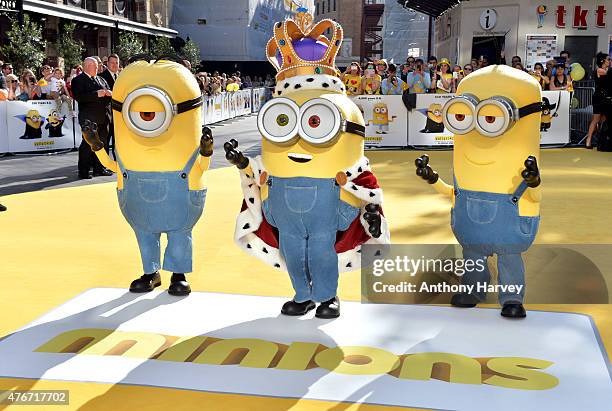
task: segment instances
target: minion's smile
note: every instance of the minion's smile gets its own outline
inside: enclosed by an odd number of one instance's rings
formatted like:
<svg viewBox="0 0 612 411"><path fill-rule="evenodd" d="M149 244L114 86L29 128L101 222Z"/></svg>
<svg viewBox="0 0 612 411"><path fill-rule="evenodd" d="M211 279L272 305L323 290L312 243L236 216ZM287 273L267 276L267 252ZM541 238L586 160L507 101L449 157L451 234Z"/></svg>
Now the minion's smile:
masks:
<svg viewBox="0 0 612 411"><path fill-rule="evenodd" d="M294 162L303 163L309 162L313 157L312 155L297 153L288 153L288 158Z"/></svg>

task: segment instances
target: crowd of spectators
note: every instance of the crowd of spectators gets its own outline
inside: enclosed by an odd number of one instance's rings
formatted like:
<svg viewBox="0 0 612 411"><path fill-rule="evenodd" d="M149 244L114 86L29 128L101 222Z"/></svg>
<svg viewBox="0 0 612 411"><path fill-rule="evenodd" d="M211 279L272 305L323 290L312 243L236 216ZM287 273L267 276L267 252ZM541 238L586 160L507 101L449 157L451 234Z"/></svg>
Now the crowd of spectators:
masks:
<svg viewBox="0 0 612 411"><path fill-rule="evenodd" d="M205 72L198 72L195 76L203 96L212 96L217 95L223 92L234 92L238 90L256 87L268 87L270 88L274 86L274 80L269 74L264 78L260 76L242 76L240 71L231 74L221 73L215 71L211 73Z"/></svg>
<svg viewBox="0 0 612 411"><path fill-rule="evenodd" d="M462 79L474 72L489 65L488 57L473 58L465 65L451 64L447 58L438 59L434 56L430 56L427 62L420 58L409 56L403 65L389 64L384 60L369 61L361 65L357 62L353 62L342 72L342 78L346 86L347 93L353 95L367 94L384 95L394 95L408 93L454 93ZM502 63L527 72L537 79L543 90L564 90L573 91L573 83L571 75L571 59L569 51L562 51L559 58L542 63L536 63L532 69L528 71L524 66L519 56L513 56L509 64L502 57Z"/></svg>

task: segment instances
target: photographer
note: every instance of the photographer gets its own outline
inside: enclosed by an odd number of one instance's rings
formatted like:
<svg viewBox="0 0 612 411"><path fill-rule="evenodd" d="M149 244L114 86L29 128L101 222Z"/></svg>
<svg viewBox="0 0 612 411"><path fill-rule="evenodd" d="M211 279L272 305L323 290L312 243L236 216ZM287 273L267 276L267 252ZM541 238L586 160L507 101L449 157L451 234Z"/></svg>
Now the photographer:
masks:
<svg viewBox="0 0 612 411"><path fill-rule="evenodd" d="M464 73L460 65L455 65L453 68L451 84L452 88L452 92L455 93L459 84L464 77Z"/></svg>
<svg viewBox="0 0 612 411"><path fill-rule="evenodd" d="M364 74L362 81L362 90L363 94L373 95L382 94L380 89L382 80L380 75L376 74L376 67L373 62L369 62L365 65Z"/></svg>
<svg viewBox="0 0 612 411"><path fill-rule="evenodd" d="M401 95L408 87L406 83L397 77L397 68L395 64L390 64L388 67L388 77L383 80L381 86L382 94L387 95Z"/></svg>
<svg viewBox="0 0 612 411"><path fill-rule="evenodd" d="M543 63L535 63L534 65L534 69L530 74L538 81L540 85L542 90L547 90L550 82L550 79L544 73L544 68L542 64Z"/></svg>
<svg viewBox="0 0 612 411"><path fill-rule="evenodd" d="M352 62L346 69L342 75L341 74L341 79L345 85L347 95L357 95L362 94L362 78L361 73L362 69L358 62Z"/></svg>
<svg viewBox="0 0 612 411"><path fill-rule="evenodd" d="M415 70L407 75L407 79L406 82L410 93L425 93L431 86L431 78L429 72L425 70L424 63L422 59L417 59L415 62Z"/></svg>
<svg viewBox="0 0 612 411"><path fill-rule="evenodd" d="M36 77L32 71L28 69L25 69L21 77L21 82L20 87L21 93L17 96L17 100L24 101L33 100L37 100L41 99L42 92L40 87L37 83Z"/></svg>

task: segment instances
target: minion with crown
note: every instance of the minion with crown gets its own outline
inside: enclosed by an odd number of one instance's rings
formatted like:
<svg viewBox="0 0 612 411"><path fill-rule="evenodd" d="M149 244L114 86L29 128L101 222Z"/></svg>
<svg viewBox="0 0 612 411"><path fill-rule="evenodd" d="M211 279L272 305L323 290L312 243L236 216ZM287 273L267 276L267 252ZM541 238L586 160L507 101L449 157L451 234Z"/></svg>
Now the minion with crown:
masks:
<svg viewBox="0 0 612 411"><path fill-rule="evenodd" d="M212 132L206 127L202 127L202 96L196 81L191 72L180 64L166 60L133 62L124 69L114 86L112 102L117 161L112 161L106 152L97 132L97 125L86 120L81 126L84 138L103 164L117 174L117 192L120 209L135 233L139 248L144 274L131 283L129 291L137 293L149 292L161 285L160 268L173 273L168 290L170 295L186 296L192 291L185 275L192 271L192 230L202 214L207 193L204 177L209 165L213 149ZM168 240L162 267L160 261L160 235L165 233Z"/></svg>
<svg viewBox="0 0 612 411"><path fill-rule="evenodd" d="M499 285L507 286L499 292L499 301L502 307L501 315L510 318L523 318L527 315L523 305L525 289L525 270L521 254L527 250L535 239L540 222L541 182L538 161L540 157L540 122L542 107L541 89L537 81L527 73L507 66L499 65L484 68L465 78L459 85L456 96L445 103L442 112L444 126L454 134L453 169L453 185L446 184L430 166L428 156L424 155L416 159L416 174L431 184L440 193L450 198L453 204L451 211L451 228L462 247L464 260L485 261L484 268L466 271L462 278L463 284L485 287L471 294L455 294L450 303L457 307L474 307L485 299L491 275L486 263L488 257L496 253Z"/></svg>
<svg viewBox="0 0 612 411"><path fill-rule="evenodd" d="M343 37L342 27L336 22L328 19L312 24L313 17L303 8L299 8L294 18L274 25L274 36L267 44L267 58L278 71L274 97L260 109L257 122L262 136L262 155L254 158L245 157L238 149L235 139L225 144L226 158L239 168L244 201L235 226L235 240L244 251L277 268L288 272L295 292L294 298L283 305L280 313L291 316L301 316L316 308L316 318L337 318L340 314L340 303L337 294L339 272L359 269L362 244L389 244L389 232L382 208L383 194L364 154L364 119L358 107L348 96L334 63ZM322 34L329 29L332 34L330 40Z"/></svg>

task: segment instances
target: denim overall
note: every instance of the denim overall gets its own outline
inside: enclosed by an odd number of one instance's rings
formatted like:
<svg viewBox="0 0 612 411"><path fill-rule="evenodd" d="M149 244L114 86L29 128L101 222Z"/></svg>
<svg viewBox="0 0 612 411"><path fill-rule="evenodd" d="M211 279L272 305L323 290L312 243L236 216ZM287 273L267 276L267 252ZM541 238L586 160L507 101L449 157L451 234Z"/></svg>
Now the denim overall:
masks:
<svg viewBox="0 0 612 411"><path fill-rule="evenodd" d="M207 190L189 190L188 176L198 156L199 148L192 155L185 166L181 171L159 172L144 172L128 170L124 166L118 154L117 157L118 163L123 176L123 189L117 190L120 208L124 216L135 232L140 251L144 273L149 274L160 270L160 233L166 233L168 241L164 256L163 269L175 273L187 273L192 271L192 229L202 214Z"/></svg>
<svg viewBox="0 0 612 411"><path fill-rule="evenodd" d="M463 259L475 261L479 259L485 260L493 254L497 254L498 258L499 285L524 285L524 266L521 253L527 250L534 240L538 229L540 216L519 216L518 202L528 187L524 180L512 194L503 194L465 190L459 187L454 176L455 204L451 212L451 227L458 241L463 246ZM488 284L490 280L490 271L485 263L485 269L481 271L475 270L466 272L462 279L462 283L476 286L480 284ZM524 297L524 286L520 293L499 291L499 301L502 305L508 301L522 302ZM486 297L486 292L477 292L475 287L474 295L482 302Z"/></svg>
<svg viewBox="0 0 612 411"><path fill-rule="evenodd" d="M301 177L285 178L270 176L267 182L269 186L269 194L262 206L266 220L279 230L280 253L285 259L295 293L294 301L299 302L310 300L317 302L327 301L337 295L338 277L338 258L335 248L337 231L345 231L359 214L360 210L340 200L340 188L334 179Z"/></svg>

